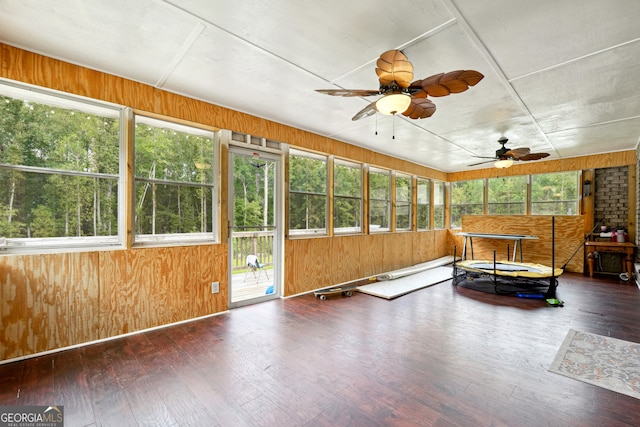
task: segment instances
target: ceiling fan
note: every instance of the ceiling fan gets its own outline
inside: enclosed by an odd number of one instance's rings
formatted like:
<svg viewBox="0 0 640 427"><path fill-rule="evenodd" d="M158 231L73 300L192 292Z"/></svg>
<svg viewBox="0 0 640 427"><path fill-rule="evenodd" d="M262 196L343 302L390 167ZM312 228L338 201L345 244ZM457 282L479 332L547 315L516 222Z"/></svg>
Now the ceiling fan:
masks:
<svg viewBox="0 0 640 427"><path fill-rule="evenodd" d="M459 70L446 73L440 73L424 79L411 82L413 78L413 66L406 56L399 50L390 50L383 53L377 61L376 73L379 79L380 85L378 90L321 89L315 91L328 95L348 97L361 97L382 95L382 97L366 106L353 117L354 121L374 114L378 112L389 115L402 114L413 119L427 118L434 114L436 106L427 96L437 97L446 96L452 93L460 93L475 85L485 76L475 70Z"/></svg>
<svg viewBox="0 0 640 427"><path fill-rule="evenodd" d="M528 147L512 149L505 147L506 143L508 142L508 138L502 137L497 141L503 146L495 152L495 157L490 157L474 156L474 157L486 159L492 159L469 165L470 166L475 166L486 163L495 162L494 166L498 168L506 168L511 167L514 161L528 161L537 160L548 157L550 153L531 153Z"/></svg>

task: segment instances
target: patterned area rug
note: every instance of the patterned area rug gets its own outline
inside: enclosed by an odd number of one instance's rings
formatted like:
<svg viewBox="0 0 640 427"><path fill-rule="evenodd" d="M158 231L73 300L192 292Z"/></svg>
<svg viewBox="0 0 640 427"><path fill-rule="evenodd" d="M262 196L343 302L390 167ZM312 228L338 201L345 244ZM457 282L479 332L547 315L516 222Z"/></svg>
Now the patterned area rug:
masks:
<svg viewBox="0 0 640 427"><path fill-rule="evenodd" d="M549 370L549 371L620 393L640 399L640 344L594 334L576 331L572 329L568 333Z"/></svg>

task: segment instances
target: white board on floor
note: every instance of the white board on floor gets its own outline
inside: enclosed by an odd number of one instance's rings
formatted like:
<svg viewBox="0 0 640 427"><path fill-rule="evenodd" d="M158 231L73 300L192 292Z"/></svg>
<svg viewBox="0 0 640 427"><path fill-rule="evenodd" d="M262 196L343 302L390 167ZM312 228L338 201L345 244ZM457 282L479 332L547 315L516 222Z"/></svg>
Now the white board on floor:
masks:
<svg viewBox="0 0 640 427"><path fill-rule="evenodd" d="M443 282L452 278L452 267L435 267L418 273L400 277L396 279L377 282L370 284L357 287L358 291L371 295L387 299L391 299Z"/></svg>
<svg viewBox="0 0 640 427"><path fill-rule="evenodd" d="M410 275L424 271L430 269L448 264L453 263L455 257L451 256L445 256L437 259L412 266L397 270L380 274L375 276L378 281L385 280L393 280L405 276ZM458 256L458 261L460 258Z"/></svg>

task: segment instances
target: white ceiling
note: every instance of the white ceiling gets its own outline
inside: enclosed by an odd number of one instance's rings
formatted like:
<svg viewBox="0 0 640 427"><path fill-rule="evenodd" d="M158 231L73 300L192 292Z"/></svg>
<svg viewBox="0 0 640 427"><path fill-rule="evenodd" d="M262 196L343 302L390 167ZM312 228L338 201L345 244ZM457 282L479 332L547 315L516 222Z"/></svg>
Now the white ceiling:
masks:
<svg viewBox="0 0 640 427"><path fill-rule="evenodd" d="M509 137L509 148L530 147L532 152L549 152L552 159L635 149L640 137L640 0L398 0L391 2L380 0L108 0L1 0L0 5L0 42L303 129L447 172L471 169L467 165L481 161L473 156L493 156L501 136ZM458 69L475 69L486 77L466 92L432 99L438 109L431 118L418 120L377 114L354 122L350 118L373 99L343 98L318 94L314 89L379 89L374 63L382 52L400 48L414 65L414 80Z"/></svg>

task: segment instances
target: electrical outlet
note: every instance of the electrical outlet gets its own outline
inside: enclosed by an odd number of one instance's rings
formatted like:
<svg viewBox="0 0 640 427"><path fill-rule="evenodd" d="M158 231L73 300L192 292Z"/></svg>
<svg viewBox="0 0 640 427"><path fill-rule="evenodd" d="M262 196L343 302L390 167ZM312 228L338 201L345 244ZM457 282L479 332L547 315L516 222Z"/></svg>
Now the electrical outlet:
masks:
<svg viewBox="0 0 640 427"><path fill-rule="evenodd" d="M219 293L219 282L212 282L211 285L211 292L212 294L216 294Z"/></svg>

